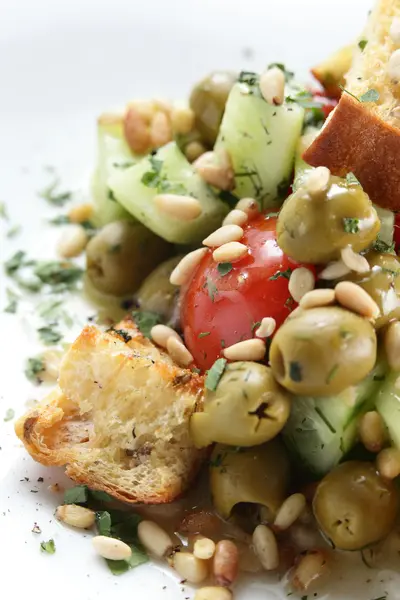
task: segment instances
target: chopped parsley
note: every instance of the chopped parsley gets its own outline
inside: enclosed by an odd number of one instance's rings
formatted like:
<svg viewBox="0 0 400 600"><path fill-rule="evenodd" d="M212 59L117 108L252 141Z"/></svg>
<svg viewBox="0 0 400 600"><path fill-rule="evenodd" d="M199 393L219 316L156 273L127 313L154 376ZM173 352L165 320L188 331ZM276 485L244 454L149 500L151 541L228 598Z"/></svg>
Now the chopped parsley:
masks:
<svg viewBox="0 0 400 600"><path fill-rule="evenodd" d="M43 284L47 284L51 286L57 286L58 290L61 291L65 289L72 289L78 280L80 280L83 274L83 270L79 267L67 262L51 261L42 261L37 263L34 269L34 274Z"/></svg>
<svg viewBox="0 0 400 600"><path fill-rule="evenodd" d="M261 326L261 321L256 321L258 322L253 322L252 327L252 332L253 332Z"/></svg>
<svg viewBox="0 0 400 600"><path fill-rule="evenodd" d="M8 409L7 410L5 416L3 420L5 421L3 422L7 422L13 419L15 415L15 411L11 408L10 408Z"/></svg>
<svg viewBox="0 0 400 600"><path fill-rule="evenodd" d="M220 275L222 277L226 275L230 272L232 271L233 267L231 263L227 262L228 263L218 263L217 268L218 272Z"/></svg>
<svg viewBox="0 0 400 600"><path fill-rule="evenodd" d="M377 102L379 99L380 95L378 91L374 89L370 89L359 98L360 103L371 102Z"/></svg>
<svg viewBox="0 0 400 600"><path fill-rule="evenodd" d="M158 188L161 183L161 172L163 161L156 159L152 154L149 158L149 162L151 167L151 170L144 173L140 181L146 186L152 188Z"/></svg>
<svg viewBox="0 0 400 600"><path fill-rule="evenodd" d="M4 267L8 275L11 275L21 268L25 263L26 254L23 250L18 251L10 258L4 263Z"/></svg>
<svg viewBox="0 0 400 600"><path fill-rule="evenodd" d="M378 234L378 236L372 247L376 252L383 253L393 254L395 251L395 242L392 242L392 244L387 244L384 240L380 239Z"/></svg>
<svg viewBox="0 0 400 600"><path fill-rule="evenodd" d="M56 190L60 186L60 181L58 177L56 177L53 182L44 189L38 193L39 197L40 197L46 200L51 204L55 206L61 207L72 198L72 192L68 191L60 192Z"/></svg>
<svg viewBox="0 0 400 600"><path fill-rule="evenodd" d="M284 271L279 271L281 270L276 271L270 278L269 276L269 280L273 281L278 279L279 278L285 278L289 280L292 273L292 269L290 268L289 268Z"/></svg>
<svg viewBox="0 0 400 600"><path fill-rule="evenodd" d="M214 302L215 298L215 296L218 292L217 286L215 284L210 277L207 277L206 284L205 284L207 288L208 294L212 302Z"/></svg>
<svg viewBox="0 0 400 600"><path fill-rule="evenodd" d="M110 331L118 335L123 338L124 342L127 343L131 340L132 340L132 336L126 331L122 329L116 329L113 327L107 330Z"/></svg>
<svg viewBox="0 0 400 600"><path fill-rule="evenodd" d="M110 537L111 535L111 526L112 522L110 513L107 511L97 511L96 514L96 524L98 531L99 535Z"/></svg>
<svg viewBox="0 0 400 600"><path fill-rule="evenodd" d="M364 50L368 42L366 39L363 39L358 42L358 46L362 52Z"/></svg>
<svg viewBox="0 0 400 600"><path fill-rule="evenodd" d="M201 332L198 334L198 338L201 338L199 339L209 336L211 332L209 331L205 332Z"/></svg>
<svg viewBox="0 0 400 600"><path fill-rule="evenodd" d="M125 161L123 162L119 162L121 163L115 162L113 163L113 167L120 169L126 169L134 165L135 163L132 161Z"/></svg>
<svg viewBox="0 0 400 600"><path fill-rule="evenodd" d="M9 219L9 214L8 216L7 208L4 202L0 202L0 218L7 220Z"/></svg>
<svg viewBox="0 0 400 600"><path fill-rule="evenodd" d="M218 358L214 363L210 369L206 372L205 388L211 391L215 391L222 376L225 370L227 362L226 358Z"/></svg>
<svg viewBox="0 0 400 600"><path fill-rule="evenodd" d="M4 308L4 312L11 314L15 314L17 312L19 296L12 290L10 288L6 288L6 292L8 303L6 307Z"/></svg>
<svg viewBox="0 0 400 600"><path fill-rule="evenodd" d="M333 379L336 375L339 368L339 364L335 364L331 369L328 374L326 380L326 384L329 384Z"/></svg>
<svg viewBox="0 0 400 600"><path fill-rule="evenodd" d="M79 485L72 488L66 490L64 494L64 504L84 504L88 501L89 493L88 487L84 485Z"/></svg>
<svg viewBox="0 0 400 600"><path fill-rule="evenodd" d="M64 214L60 214L53 218L54 219L49 220L49 223L53 225L61 225L70 224L71 222L70 218L68 215Z"/></svg>
<svg viewBox="0 0 400 600"><path fill-rule="evenodd" d="M13 238L18 235L21 231L22 227L18 224L11 226L6 233L7 238Z"/></svg>
<svg viewBox="0 0 400 600"><path fill-rule="evenodd" d="M238 82L240 83L244 83L250 86L252 86L257 85L259 80L259 76L257 73L249 71L242 71L239 73Z"/></svg>
<svg viewBox="0 0 400 600"><path fill-rule="evenodd" d="M295 361L291 361L289 364L289 376L292 381L297 382L301 382L302 380L302 372L300 363L299 363Z"/></svg>
<svg viewBox="0 0 400 600"><path fill-rule="evenodd" d="M354 234L359 232L359 219L355 218L345 218L347 217L343 218L343 224L344 230L347 234L348 233Z"/></svg>
<svg viewBox="0 0 400 600"><path fill-rule="evenodd" d="M160 315L154 312L149 311L135 310L132 312L132 316L137 326L140 331L145 337L150 338L151 336L151 328L161 322Z"/></svg>
<svg viewBox="0 0 400 600"><path fill-rule="evenodd" d="M24 373L27 379L32 382L39 384L41 381L38 375L45 370L45 364L42 358L38 357L32 357L27 359L25 368Z"/></svg>
<svg viewBox="0 0 400 600"><path fill-rule="evenodd" d="M38 328L38 333L41 340L45 345L51 345L56 344L61 341L62 337L61 333L56 329L57 324L53 323L53 324L48 325Z"/></svg>
<svg viewBox="0 0 400 600"><path fill-rule="evenodd" d="M360 99L345 88L344 87L343 85L339 84L338 85L338 86L344 94L345 93L346 93L352 97L359 102L360 102Z"/></svg>
<svg viewBox="0 0 400 600"><path fill-rule="evenodd" d="M356 176L351 172L350 172L346 174L346 182L351 185L351 184L355 184L360 185L360 183Z"/></svg>
<svg viewBox="0 0 400 600"><path fill-rule="evenodd" d="M107 197L110 201L117 202L117 200L113 192L110 188L108 188L107 195Z"/></svg>
<svg viewBox="0 0 400 600"><path fill-rule="evenodd" d="M42 541L40 544L41 551L50 554L54 554L56 550L55 543L53 539L51 539L47 541Z"/></svg>

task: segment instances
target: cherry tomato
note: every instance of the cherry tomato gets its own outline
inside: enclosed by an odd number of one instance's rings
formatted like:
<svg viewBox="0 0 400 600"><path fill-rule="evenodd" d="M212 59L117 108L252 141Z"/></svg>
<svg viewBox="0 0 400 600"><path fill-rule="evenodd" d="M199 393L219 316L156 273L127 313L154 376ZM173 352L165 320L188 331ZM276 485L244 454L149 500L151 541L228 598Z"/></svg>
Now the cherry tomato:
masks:
<svg viewBox="0 0 400 600"><path fill-rule="evenodd" d="M396 213L395 215L394 230L394 237L395 247L397 254L400 250L400 213Z"/></svg>
<svg viewBox="0 0 400 600"><path fill-rule="evenodd" d="M224 348L240 341L254 337L259 323L263 317L274 317L278 328L289 314L297 305L288 292L288 281L292 270L300 265L286 256L278 246L276 240L276 218L263 215L251 221L244 229L244 235L241 240L249 249L249 254L244 258L231 264L216 264L213 259L211 250L204 256L191 281L182 292L181 320L186 345L194 357L196 365L202 369L209 369L216 359L221 356ZM316 268L307 265L314 273Z"/></svg>
<svg viewBox="0 0 400 600"><path fill-rule="evenodd" d="M318 90L313 90L312 92L314 101L322 105L321 109L324 114L325 120L331 112L336 106L338 102L337 100L333 98L327 97L326 93L323 89L322 91Z"/></svg>

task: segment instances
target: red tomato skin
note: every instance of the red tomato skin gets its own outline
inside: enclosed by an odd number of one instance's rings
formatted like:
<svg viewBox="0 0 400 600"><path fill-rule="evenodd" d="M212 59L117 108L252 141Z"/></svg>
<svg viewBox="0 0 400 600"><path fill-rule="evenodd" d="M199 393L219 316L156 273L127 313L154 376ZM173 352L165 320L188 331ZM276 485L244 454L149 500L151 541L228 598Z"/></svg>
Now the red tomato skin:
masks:
<svg viewBox="0 0 400 600"><path fill-rule="evenodd" d="M395 213L394 231L394 235L395 249L398 254L400 250L400 213Z"/></svg>
<svg viewBox="0 0 400 600"><path fill-rule="evenodd" d="M192 279L182 292L181 320L185 343L192 354L197 367L203 370L210 368L216 359L223 356L223 349L237 342L255 337L256 324L264 317L274 317L278 328L290 313L297 305L291 297L288 290L288 276L275 276L279 272L284 272L302 265L287 257L278 246L276 240L276 217L261 215L244 227L244 235L241 240L249 249L249 254L244 258L232 263L232 270L222 277L213 259L211 250L204 256ZM307 265L314 273L315 267Z"/></svg>

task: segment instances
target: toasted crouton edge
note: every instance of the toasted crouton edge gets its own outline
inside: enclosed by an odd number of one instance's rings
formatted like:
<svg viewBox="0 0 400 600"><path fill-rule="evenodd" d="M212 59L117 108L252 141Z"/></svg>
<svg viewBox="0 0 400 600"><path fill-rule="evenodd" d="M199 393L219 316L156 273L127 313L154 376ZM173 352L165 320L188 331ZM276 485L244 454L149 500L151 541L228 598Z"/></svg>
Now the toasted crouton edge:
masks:
<svg viewBox="0 0 400 600"><path fill-rule="evenodd" d="M319 134L303 155L304 160L312 166L327 166L334 175L343 176L350 172L354 173L373 202L382 207L395 211L400 211L400 130L386 123L369 111L365 105L344 92L338 105Z"/></svg>

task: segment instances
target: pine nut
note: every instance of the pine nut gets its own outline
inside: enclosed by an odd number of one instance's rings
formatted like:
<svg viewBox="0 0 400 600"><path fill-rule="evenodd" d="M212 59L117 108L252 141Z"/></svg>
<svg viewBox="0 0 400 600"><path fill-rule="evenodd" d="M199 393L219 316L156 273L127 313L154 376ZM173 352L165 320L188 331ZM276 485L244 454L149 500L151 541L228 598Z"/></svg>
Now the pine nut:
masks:
<svg viewBox="0 0 400 600"><path fill-rule="evenodd" d="M259 205L254 199L250 198L242 198L235 207L235 209L243 211L247 214L249 219L252 219L260 214Z"/></svg>
<svg viewBox="0 0 400 600"><path fill-rule="evenodd" d="M400 106L393 108L390 113L390 115L396 119L400 119Z"/></svg>
<svg viewBox="0 0 400 600"><path fill-rule="evenodd" d="M233 596L231 591L223 587L212 586L210 587L205 587L200 589L195 592L194 600L233 600Z"/></svg>
<svg viewBox="0 0 400 600"><path fill-rule="evenodd" d="M321 166L312 170L305 180L304 184L304 188L311 197L311 198L316 199L323 197L325 197L326 193L330 186L330 170L326 167Z"/></svg>
<svg viewBox="0 0 400 600"><path fill-rule="evenodd" d="M335 300L335 294L334 290L330 289L316 289L306 293L301 299L299 303L300 307L304 309L308 309L316 307L321 307L330 305L334 304Z"/></svg>
<svg viewBox="0 0 400 600"><path fill-rule="evenodd" d="M231 540L222 540L217 543L213 560L213 574L216 581L217 585L225 587L230 587L238 575L239 561L239 555L237 547Z"/></svg>
<svg viewBox="0 0 400 600"><path fill-rule="evenodd" d="M151 146L151 139L148 125L145 118L141 115L139 111L134 105L130 105L125 114L123 122L124 134L126 140L130 148L134 153L141 154L147 153Z"/></svg>
<svg viewBox="0 0 400 600"><path fill-rule="evenodd" d="M383 420L379 413L375 411L370 411L361 416L358 426L359 433L361 441L365 447L371 452L379 452L382 448L386 440L386 432Z"/></svg>
<svg viewBox="0 0 400 600"><path fill-rule="evenodd" d="M173 568L175 569L182 579L190 583L197 584L205 580L208 575L208 569L207 562L199 559L189 552L178 552L174 554L173 561Z"/></svg>
<svg viewBox="0 0 400 600"><path fill-rule="evenodd" d="M244 257L248 252L247 246L239 242L229 242L224 244L218 248L213 252L213 257L214 261L220 263L224 263L234 261Z"/></svg>
<svg viewBox="0 0 400 600"><path fill-rule="evenodd" d="M359 273L365 273L370 271L370 267L368 262L366 258L359 254L354 252L351 246L347 246L341 250L341 258L344 264L352 271Z"/></svg>
<svg viewBox="0 0 400 600"><path fill-rule="evenodd" d="M196 219L202 212L202 208L201 204L197 199L190 196L183 196L172 194L160 194L155 196L154 203L158 210L172 217L186 221L190 221Z"/></svg>
<svg viewBox="0 0 400 600"><path fill-rule="evenodd" d="M256 553L261 562L262 565L265 570L274 570L278 568L279 564L279 555L277 542L274 534L270 528L265 525L258 525L253 532L253 542Z"/></svg>
<svg viewBox="0 0 400 600"><path fill-rule="evenodd" d="M225 225L221 227L215 231L202 241L203 245L210 247L217 247L230 242L238 241L242 238L244 233L242 228L240 226L231 224L233 225Z"/></svg>
<svg viewBox="0 0 400 600"><path fill-rule="evenodd" d="M208 538L200 538L195 541L194 546L193 553L198 559L206 560L211 559L215 552L215 545L214 541Z"/></svg>
<svg viewBox="0 0 400 600"><path fill-rule="evenodd" d="M378 471L381 476L387 479L392 480L400 475L400 450L392 447L383 449L377 456L376 462Z"/></svg>
<svg viewBox="0 0 400 600"><path fill-rule="evenodd" d="M177 107L172 109L170 117L171 121L172 129L175 134L185 135L189 133L193 129L195 120L195 115L192 109L185 107Z"/></svg>
<svg viewBox="0 0 400 600"><path fill-rule="evenodd" d="M384 336L384 343L386 355L390 368L395 371L400 371L400 322L396 321L389 324Z"/></svg>
<svg viewBox="0 0 400 600"><path fill-rule="evenodd" d="M294 270L293 270L290 276L288 288L291 295L296 302L300 302L304 295L314 289L315 283L315 278L313 273L308 269L304 267L300 267Z"/></svg>
<svg viewBox="0 0 400 600"><path fill-rule="evenodd" d="M319 278L326 280L333 280L338 279L350 273L352 271L344 263L342 260L337 260L339 261L332 262L327 265L319 275Z"/></svg>
<svg viewBox="0 0 400 600"><path fill-rule="evenodd" d="M391 79L397 82L400 78L400 49L396 49L391 55L388 62L388 73Z"/></svg>
<svg viewBox="0 0 400 600"><path fill-rule="evenodd" d="M69 219L71 223L76 223L80 224L81 223L89 220L92 218L94 211L94 205L87 203L83 203L78 205L71 208L68 214Z"/></svg>
<svg viewBox="0 0 400 600"><path fill-rule="evenodd" d="M270 317L264 317L261 322L261 324L255 332L255 335L258 337L266 338L271 336L274 332L276 328L276 322L274 318Z"/></svg>
<svg viewBox="0 0 400 600"><path fill-rule="evenodd" d="M223 226L232 224L236 225L241 226L247 223L248 219L248 215L243 211L238 209L232 209L234 210L230 211L223 221Z"/></svg>
<svg viewBox="0 0 400 600"><path fill-rule="evenodd" d="M283 531L289 528L300 516L304 510L306 506L306 500L304 495L300 493L295 493L287 498L283 503L279 510L277 514L274 522L274 526Z"/></svg>
<svg viewBox="0 0 400 600"><path fill-rule="evenodd" d="M195 270L205 255L208 251L207 248L201 248L187 254L178 264L172 272L170 276L170 284L179 286L186 284L193 275Z"/></svg>
<svg viewBox="0 0 400 600"><path fill-rule="evenodd" d="M159 148L165 145L172 140L172 131L170 122L167 115L161 111L157 111L154 115L150 125L150 136L151 144L152 148Z"/></svg>
<svg viewBox="0 0 400 600"><path fill-rule="evenodd" d="M166 531L153 521L143 520L138 524L138 537L143 546L152 554L160 558L167 555L172 551L173 545L173 541Z"/></svg>
<svg viewBox="0 0 400 600"><path fill-rule="evenodd" d="M169 354L174 362L176 362L179 366L186 367L193 362L193 357L189 351L182 342L178 340L174 337L169 337L167 341L167 349Z"/></svg>
<svg viewBox="0 0 400 600"><path fill-rule="evenodd" d="M259 84L261 93L266 102L273 105L281 105L284 99L285 77L283 71L277 67L273 67L261 73Z"/></svg>
<svg viewBox="0 0 400 600"><path fill-rule="evenodd" d="M67 227L63 233L57 245L57 251L60 256L64 258L70 258L78 256L82 253L88 242L88 237L84 228L80 225L76 224L72 224Z"/></svg>
<svg viewBox="0 0 400 600"><path fill-rule="evenodd" d="M327 555L321 550L314 550L306 553L299 561L293 571L291 582L295 590L303 592L303 591L307 591L329 574L329 566L327 560Z"/></svg>
<svg viewBox="0 0 400 600"><path fill-rule="evenodd" d="M237 361L258 361L264 358L266 350L265 342L260 339L248 339L250 340L245 340L232 345L224 349L224 355L228 360Z"/></svg>
<svg viewBox="0 0 400 600"><path fill-rule="evenodd" d="M61 521L71 526L78 528L86 529L92 527L95 521L95 514L93 511L78 505L72 504L62 505L57 507L55 515Z"/></svg>
<svg viewBox="0 0 400 600"><path fill-rule="evenodd" d="M336 300L339 304L348 309L368 318L376 318L379 314L379 308L375 301L373 300L365 290L355 283L347 281L344 281L337 284L335 288L335 294Z"/></svg>
<svg viewBox="0 0 400 600"><path fill-rule="evenodd" d="M127 560L131 557L132 551L130 546L120 540L113 538L105 536L95 536L92 540L93 546L97 553L101 556L106 559L113 560Z"/></svg>
<svg viewBox="0 0 400 600"><path fill-rule="evenodd" d="M389 34L392 40L395 45L400 45L400 19L395 17L392 21L389 31Z"/></svg>
<svg viewBox="0 0 400 600"><path fill-rule="evenodd" d="M214 152L206 152L197 159L193 164L197 172L204 181L209 184L222 190L229 190L233 189L235 183L234 180L234 173L231 167L223 165L219 165L211 161L216 161L216 156Z"/></svg>
<svg viewBox="0 0 400 600"><path fill-rule="evenodd" d="M176 331L170 327L160 324L156 324L158 325L153 326L150 333L152 340L158 345L164 348L167 348L167 343L169 338L173 337L182 343L182 339Z"/></svg>
<svg viewBox="0 0 400 600"><path fill-rule="evenodd" d="M206 149L201 142L195 141L191 142L189 142L186 146L184 150L185 155L188 161L192 163L193 162L206 152Z"/></svg>

